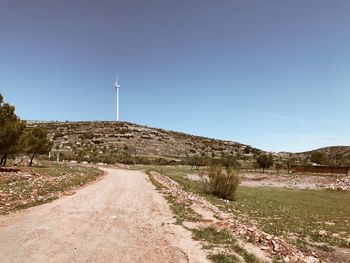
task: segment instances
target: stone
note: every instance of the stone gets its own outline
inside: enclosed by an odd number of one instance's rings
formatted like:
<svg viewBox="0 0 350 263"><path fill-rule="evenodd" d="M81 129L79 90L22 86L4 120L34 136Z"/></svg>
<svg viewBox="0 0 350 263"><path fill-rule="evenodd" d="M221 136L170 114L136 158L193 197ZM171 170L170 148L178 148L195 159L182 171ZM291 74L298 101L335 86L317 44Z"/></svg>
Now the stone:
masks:
<svg viewBox="0 0 350 263"><path fill-rule="evenodd" d="M326 230L319 230L318 235L322 237L324 237L328 235L328 234Z"/></svg>

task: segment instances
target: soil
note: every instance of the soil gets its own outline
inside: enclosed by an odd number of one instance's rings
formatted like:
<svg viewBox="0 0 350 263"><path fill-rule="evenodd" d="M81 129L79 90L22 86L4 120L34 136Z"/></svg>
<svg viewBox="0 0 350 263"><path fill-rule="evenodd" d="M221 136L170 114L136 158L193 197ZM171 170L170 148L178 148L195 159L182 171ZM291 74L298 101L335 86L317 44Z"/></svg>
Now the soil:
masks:
<svg viewBox="0 0 350 263"><path fill-rule="evenodd" d="M198 263L207 262L205 253L200 249L199 243L191 240L191 233L180 226L174 224L175 220L164 197L158 193L142 172L117 169L105 169L108 174L104 178L97 182L77 191L74 195L64 197L51 203L31 208L23 211L0 217L0 254L1 262L129 262L189 262Z"/></svg>
<svg viewBox="0 0 350 263"><path fill-rule="evenodd" d="M248 173L240 173L239 175L241 178L241 185L251 187L270 187L283 188L306 189L324 189L334 184L341 176L328 176L330 175L323 176L296 174L283 174L257 173L252 172ZM197 174L187 174L188 178L196 181L204 179Z"/></svg>

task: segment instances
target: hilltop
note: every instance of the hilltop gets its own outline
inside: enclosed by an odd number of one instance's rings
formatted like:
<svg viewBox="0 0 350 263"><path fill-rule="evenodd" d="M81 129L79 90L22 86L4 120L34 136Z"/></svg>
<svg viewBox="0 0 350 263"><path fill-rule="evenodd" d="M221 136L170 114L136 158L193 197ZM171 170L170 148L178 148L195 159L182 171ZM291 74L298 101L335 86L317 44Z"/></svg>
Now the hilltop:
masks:
<svg viewBox="0 0 350 263"><path fill-rule="evenodd" d="M27 126L40 126L48 132L48 136L54 141L54 148L64 152L65 158L82 161L105 161L125 155L149 158L159 158L177 161L182 158L196 155L212 157L231 156L250 158L255 154L262 152L262 151L253 147L236 142L230 141L226 141L198 136L156 128L149 127L127 122L108 122L104 121L86 122L41 122L29 121Z"/></svg>
<svg viewBox="0 0 350 263"><path fill-rule="evenodd" d="M293 154L297 157L303 159L307 158L311 158L313 156L318 156L319 159L320 157L331 163L336 163L343 166L343 165L348 166L350 165L350 146L328 146L330 147L325 147L309 151Z"/></svg>
<svg viewBox="0 0 350 263"><path fill-rule="evenodd" d="M315 152L317 152L322 153L331 158L344 157L350 157L350 146L328 146L330 147L325 147L309 151L300 153L297 154L311 154Z"/></svg>

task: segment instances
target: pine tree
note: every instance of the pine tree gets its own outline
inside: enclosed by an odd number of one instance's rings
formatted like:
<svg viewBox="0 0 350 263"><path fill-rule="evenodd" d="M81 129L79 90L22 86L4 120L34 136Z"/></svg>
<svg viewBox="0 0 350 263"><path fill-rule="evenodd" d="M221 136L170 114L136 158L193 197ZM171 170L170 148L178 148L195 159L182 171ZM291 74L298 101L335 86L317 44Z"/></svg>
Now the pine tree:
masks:
<svg viewBox="0 0 350 263"><path fill-rule="evenodd" d="M5 166L8 154L17 153L19 140L25 126L24 122L21 121L15 113L15 107L9 104L4 102L1 93L0 96L0 153L1 157L0 162L0 166Z"/></svg>
<svg viewBox="0 0 350 263"><path fill-rule="evenodd" d="M34 127L33 129L27 130L24 134L23 138L24 142L24 145L26 153L30 155L30 161L29 166L32 166L33 160L36 154L45 154L49 152L51 150L52 144L47 137L47 132L44 130L38 127Z"/></svg>

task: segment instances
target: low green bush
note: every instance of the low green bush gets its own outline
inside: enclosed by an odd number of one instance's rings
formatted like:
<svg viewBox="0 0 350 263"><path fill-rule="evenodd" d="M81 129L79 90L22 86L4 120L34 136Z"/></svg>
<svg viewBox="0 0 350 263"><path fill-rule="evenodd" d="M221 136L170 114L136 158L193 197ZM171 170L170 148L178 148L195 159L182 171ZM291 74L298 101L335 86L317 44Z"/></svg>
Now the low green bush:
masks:
<svg viewBox="0 0 350 263"><path fill-rule="evenodd" d="M232 169L226 168L228 169L223 170L221 166L213 166L212 168L211 166L208 176L209 178L207 184L207 191L208 191L212 194L220 198L226 199L229 200L234 200L236 191L240 182L239 178Z"/></svg>

